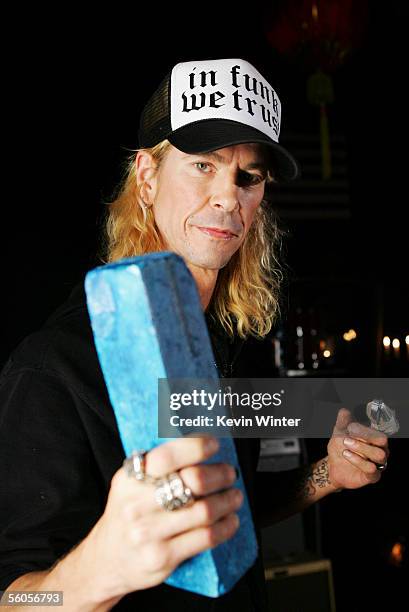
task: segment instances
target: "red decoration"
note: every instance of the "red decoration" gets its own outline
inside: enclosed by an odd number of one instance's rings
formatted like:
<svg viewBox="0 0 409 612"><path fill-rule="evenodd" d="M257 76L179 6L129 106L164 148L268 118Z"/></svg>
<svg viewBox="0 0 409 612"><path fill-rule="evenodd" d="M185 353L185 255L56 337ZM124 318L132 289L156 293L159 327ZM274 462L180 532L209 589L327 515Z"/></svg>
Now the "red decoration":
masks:
<svg viewBox="0 0 409 612"><path fill-rule="evenodd" d="M266 34L271 45L281 53L293 56L298 61L304 63L309 70L321 69L326 72L332 72L347 58L352 49L359 45L364 33L366 25L368 8L366 0L291 0L283 3L281 7L272 13L273 24Z"/></svg>

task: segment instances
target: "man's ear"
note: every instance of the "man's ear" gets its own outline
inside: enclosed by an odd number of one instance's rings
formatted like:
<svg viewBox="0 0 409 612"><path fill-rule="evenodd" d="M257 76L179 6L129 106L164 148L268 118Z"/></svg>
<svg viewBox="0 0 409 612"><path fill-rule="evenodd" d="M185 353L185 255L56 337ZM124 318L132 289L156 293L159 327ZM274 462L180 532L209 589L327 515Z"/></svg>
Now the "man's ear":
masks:
<svg viewBox="0 0 409 612"><path fill-rule="evenodd" d="M138 184L141 185L141 195L146 205L151 206L154 202L157 186L157 165L153 157L149 152L143 150L139 150L135 159L135 170Z"/></svg>

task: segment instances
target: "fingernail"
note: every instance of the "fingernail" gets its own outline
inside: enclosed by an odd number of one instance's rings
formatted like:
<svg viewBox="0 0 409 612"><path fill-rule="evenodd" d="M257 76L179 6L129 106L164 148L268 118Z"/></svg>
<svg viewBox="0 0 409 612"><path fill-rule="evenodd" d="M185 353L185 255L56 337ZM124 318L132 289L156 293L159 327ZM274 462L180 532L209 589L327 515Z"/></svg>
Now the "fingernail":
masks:
<svg viewBox="0 0 409 612"><path fill-rule="evenodd" d="M234 500L236 503L240 502L240 504L243 500L243 496L242 492L238 489L235 489L234 492Z"/></svg>
<svg viewBox="0 0 409 612"><path fill-rule="evenodd" d="M235 529L237 529L238 528L240 524L240 520L238 515L237 514L233 514L231 520L232 523Z"/></svg>
<svg viewBox="0 0 409 612"><path fill-rule="evenodd" d="M344 440L344 444L348 446L354 446L355 442L353 439L349 438L345 438Z"/></svg>
<svg viewBox="0 0 409 612"><path fill-rule="evenodd" d="M209 438L206 443L206 450L209 452L213 452L217 451L219 447L219 443L217 439L215 438Z"/></svg>
<svg viewBox="0 0 409 612"><path fill-rule="evenodd" d="M344 456L348 458L352 457L352 453L350 451L346 450L344 450L343 453Z"/></svg>

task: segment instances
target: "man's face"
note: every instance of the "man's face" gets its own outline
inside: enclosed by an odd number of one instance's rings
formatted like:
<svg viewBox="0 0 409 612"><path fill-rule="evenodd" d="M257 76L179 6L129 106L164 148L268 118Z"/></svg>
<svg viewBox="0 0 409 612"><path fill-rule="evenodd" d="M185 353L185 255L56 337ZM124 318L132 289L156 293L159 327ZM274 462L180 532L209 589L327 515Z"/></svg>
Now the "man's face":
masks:
<svg viewBox="0 0 409 612"><path fill-rule="evenodd" d="M266 172L265 163L261 147L256 144L241 144L223 148L207 154L186 154L171 145L158 172L153 208L155 219L167 249L180 255L186 262L202 268L217 270L225 266L243 242L252 222L255 213L263 198Z"/></svg>

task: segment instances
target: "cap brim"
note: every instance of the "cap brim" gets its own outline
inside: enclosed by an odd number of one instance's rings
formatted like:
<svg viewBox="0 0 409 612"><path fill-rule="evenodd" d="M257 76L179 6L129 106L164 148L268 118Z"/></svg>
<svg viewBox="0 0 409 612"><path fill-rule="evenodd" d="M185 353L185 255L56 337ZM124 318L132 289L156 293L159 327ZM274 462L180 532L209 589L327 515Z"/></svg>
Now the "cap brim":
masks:
<svg viewBox="0 0 409 612"><path fill-rule="evenodd" d="M209 119L188 124L176 130L169 135L168 139L173 146L186 153L204 153L236 144L249 143L258 143L267 145L270 149L274 167L272 171L274 176L280 180L289 181L298 177L300 173L299 166L294 157L283 147L274 141L265 134L257 129L239 122L222 119Z"/></svg>

